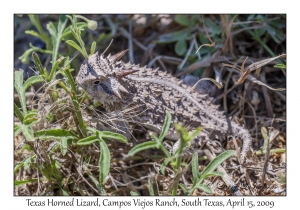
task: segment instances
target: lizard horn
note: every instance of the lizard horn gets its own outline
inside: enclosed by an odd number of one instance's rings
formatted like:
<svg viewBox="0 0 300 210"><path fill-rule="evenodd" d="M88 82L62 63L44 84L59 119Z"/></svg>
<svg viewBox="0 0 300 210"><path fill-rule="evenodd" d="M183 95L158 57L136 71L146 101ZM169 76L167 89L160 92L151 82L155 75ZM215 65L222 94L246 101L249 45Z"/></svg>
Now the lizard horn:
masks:
<svg viewBox="0 0 300 210"><path fill-rule="evenodd" d="M119 85L118 89L123 92L129 94L129 93L125 88L124 86L120 85Z"/></svg>
<svg viewBox="0 0 300 210"><path fill-rule="evenodd" d="M113 92L115 95L116 96L120 99L122 100L121 94L120 93L118 89L113 89Z"/></svg>
<svg viewBox="0 0 300 210"><path fill-rule="evenodd" d="M122 51L110 57L109 56L109 61L113 63L117 61L123 57L124 55L129 49Z"/></svg>
<svg viewBox="0 0 300 210"><path fill-rule="evenodd" d="M121 78L134 73L140 70L122 70L117 72L116 71L116 76L119 78Z"/></svg>

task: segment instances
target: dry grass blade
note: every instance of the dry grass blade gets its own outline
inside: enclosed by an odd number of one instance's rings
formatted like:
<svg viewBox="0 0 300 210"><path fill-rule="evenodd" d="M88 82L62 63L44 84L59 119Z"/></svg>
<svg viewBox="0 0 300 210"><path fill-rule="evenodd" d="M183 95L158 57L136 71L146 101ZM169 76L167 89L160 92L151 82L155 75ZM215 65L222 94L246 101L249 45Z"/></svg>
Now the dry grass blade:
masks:
<svg viewBox="0 0 300 210"><path fill-rule="evenodd" d="M212 63L216 63L223 62L228 60L228 58L224 56L217 56L215 57L207 57L202 60L202 61L195 63L194 63L187 68L183 71L175 75L177 77L182 76L180 75L187 74L193 72L199 68L204 67L210 66Z"/></svg>
<svg viewBox="0 0 300 210"><path fill-rule="evenodd" d="M234 21L237 16L236 14L229 22L229 15L221 15L221 17L224 27L225 25L225 30L226 40L223 46L224 53L225 51L230 52L231 57L235 57L233 50L233 44L231 31L232 27L232 25Z"/></svg>
<svg viewBox="0 0 300 210"><path fill-rule="evenodd" d="M198 52L202 47L203 46L205 46L212 47L216 44L214 43L210 44L203 44L199 47L195 53L196 55Z"/></svg>
<svg viewBox="0 0 300 210"><path fill-rule="evenodd" d="M193 89L196 87L199 82L204 80L208 80L214 83L219 89L223 87L223 85L222 84L217 82L216 80L209 78L203 78L199 80L192 88Z"/></svg>
<svg viewBox="0 0 300 210"><path fill-rule="evenodd" d="M247 70L250 69L250 71L253 71L273 61L279 58L284 58L286 55L287 54L283 54L272 58L265 59L254 63L247 67Z"/></svg>
<svg viewBox="0 0 300 210"><path fill-rule="evenodd" d="M199 47L195 53L196 54L197 54L199 50L200 50L202 46L206 46L211 47L215 46L215 42L212 41L207 31L204 19L204 16L202 15L203 20L203 24L206 35L210 42L210 44L204 44Z"/></svg>
<svg viewBox="0 0 300 210"><path fill-rule="evenodd" d="M237 85L242 84L245 80L247 78L254 83L264 86L271 90L278 91L283 91L287 89L283 88L273 88L260 81L253 77L254 76L249 75L251 71L253 71L257 69L259 69L263 66L271 62L276 59L285 57L286 55L287 54L284 54L271 58L256 62L247 67L246 72L244 72L244 66L248 59L248 57L245 59L240 69L237 67L233 65L222 63L222 65L236 69L240 71L240 77L236 83L234 84Z"/></svg>
<svg viewBox="0 0 300 210"><path fill-rule="evenodd" d="M246 57L246 58L242 64L240 71L240 77L238 81L237 80L236 85L242 84L250 73L250 71L248 68L245 73L244 71L244 66L248 59L248 57Z"/></svg>
<svg viewBox="0 0 300 210"><path fill-rule="evenodd" d="M256 83L256 84L264 86L271 90L276 91L283 91L287 89L283 88L273 88L262 82L258 80L251 75L249 75L248 78L251 82Z"/></svg>

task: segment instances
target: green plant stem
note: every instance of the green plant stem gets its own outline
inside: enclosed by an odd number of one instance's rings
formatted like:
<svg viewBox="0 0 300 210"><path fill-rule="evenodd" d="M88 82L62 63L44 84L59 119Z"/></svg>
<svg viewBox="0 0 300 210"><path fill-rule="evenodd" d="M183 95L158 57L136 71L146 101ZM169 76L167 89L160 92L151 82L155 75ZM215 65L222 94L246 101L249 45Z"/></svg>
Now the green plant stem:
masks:
<svg viewBox="0 0 300 210"><path fill-rule="evenodd" d="M174 168L177 173L178 173L179 170L178 169L180 168L182 160L182 155L184 144L184 139L182 138L180 138L180 144L178 150L175 152L179 155L178 156L176 159L176 164ZM178 183L178 181L176 181L172 190L172 195L175 196L177 195Z"/></svg>
<svg viewBox="0 0 300 210"><path fill-rule="evenodd" d="M88 57L87 51L86 51L84 42L82 40L80 35L81 33L79 29L77 27L76 15L73 15L73 27L75 31L76 35L77 36L74 36L77 40L79 43L84 53L85 54L83 54L85 58L89 58Z"/></svg>
<svg viewBox="0 0 300 210"><path fill-rule="evenodd" d="M179 155L178 156L176 160L176 165L174 169L175 169L177 172L179 167L180 167L182 160L182 155L184 144L184 140L182 139L180 139L180 144L177 152L175 152Z"/></svg>
<svg viewBox="0 0 300 210"><path fill-rule="evenodd" d="M271 148L270 153L282 153L286 152L286 149L276 148L278 149L272 149ZM265 154L267 150L259 150L254 153L257 155L257 156Z"/></svg>
<svg viewBox="0 0 300 210"><path fill-rule="evenodd" d="M37 29L40 35L41 40L46 43L46 47L47 49L51 49L51 41L49 37L44 31L41 25L39 20L38 15L29 15L29 17L32 23Z"/></svg>
<svg viewBox="0 0 300 210"><path fill-rule="evenodd" d="M81 15L76 15L77 18L80 18L86 21L87 22L90 20L85 17Z"/></svg>
<svg viewBox="0 0 300 210"><path fill-rule="evenodd" d="M34 51L36 51L42 53L53 54L53 51L51 50L44 50L38 47L33 46L31 42L29 45Z"/></svg>
<svg viewBox="0 0 300 210"><path fill-rule="evenodd" d="M61 62L65 57L60 57L53 65L53 66L47 79L48 83L49 82L53 79L54 75L55 72L57 68Z"/></svg>
<svg viewBox="0 0 300 210"><path fill-rule="evenodd" d="M52 38L53 46L52 64L52 68L53 67L55 62L56 62L58 56L58 52L59 48L62 38L63 32L66 26L66 24L68 20L66 16L65 15L61 15L58 23L56 36Z"/></svg>
<svg viewBox="0 0 300 210"><path fill-rule="evenodd" d="M73 78L68 68L64 69L70 83L72 91L68 91L68 93L71 97L75 112L78 121L79 127L80 128L78 128L81 134L85 137L87 136L86 126L85 126L80 109L80 108L77 95L77 91L75 83ZM69 90L64 85L62 82L62 86L65 90Z"/></svg>
<svg viewBox="0 0 300 210"><path fill-rule="evenodd" d="M71 25L69 26L65 29L65 31L62 35L61 37L62 39L70 35L71 34L73 33L71 32L70 27L72 27L72 25ZM85 22L78 22L77 25L78 28L83 29L87 28L87 23Z"/></svg>
<svg viewBox="0 0 300 210"><path fill-rule="evenodd" d="M29 17L34 26L36 27L42 38L44 38L46 35L47 37L47 35L42 28L42 27L38 18L37 19L37 15L29 15ZM43 41L45 41L44 39Z"/></svg>

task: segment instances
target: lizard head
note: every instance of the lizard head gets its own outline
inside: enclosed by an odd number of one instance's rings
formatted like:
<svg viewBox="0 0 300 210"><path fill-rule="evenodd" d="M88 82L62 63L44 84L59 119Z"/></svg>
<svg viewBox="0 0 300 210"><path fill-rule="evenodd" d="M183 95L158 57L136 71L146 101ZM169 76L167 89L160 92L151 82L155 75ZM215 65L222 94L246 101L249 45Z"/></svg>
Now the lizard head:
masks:
<svg viewBox="0 0 300 210"><path fill-rule="evenodd" d="M127 69L121 61L117 61L129 50L125 50L112 56L108 55L105 59L102 55L98 56L98 52L89 56L84 62L81 66L78 74L76 78L76 83L81 87L91 96L98 100L103 104L113 104L122 101L122 97L120 91L127 94L129 93L123 85L122 78L139 70Z"/></svg>

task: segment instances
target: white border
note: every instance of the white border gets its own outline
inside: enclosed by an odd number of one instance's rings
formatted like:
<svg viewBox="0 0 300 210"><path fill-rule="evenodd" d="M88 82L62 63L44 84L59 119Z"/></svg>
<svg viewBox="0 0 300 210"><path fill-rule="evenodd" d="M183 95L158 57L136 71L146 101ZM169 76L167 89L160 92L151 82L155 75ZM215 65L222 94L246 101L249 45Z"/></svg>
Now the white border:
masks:
<svg viewBox="0 0 300 210"><path fill-rule="evenodd" d="M276 205L273 209L281 209L294 206L298 208L299 186L298 176L300 171L298 156L299 152L299 140L297 130L299 130L298 118L299 108L299 85L299 72L298 56L299 36L299 12L296 5L291 2L273 1L268 0L260 1L255 0L249 1L223 1L219 0L209 1L186 1L171 2L154 0L148 1L132 1L134 0L112 1L81 1L77 0L69 1L54 0L48 1L18 0L20 1L11 1L1 2L1 16L0 20L1 30L0 34L1 46L0 50L1 54L1 79L0 88L2 100L0 111L1 151L1 175L0 206L4 209L21 207L21 209L27 209L26 200L31 197L13 197L13 149L12 145L13 137L13 59L14 52L13 45L13 14L44 13L93 13L97 14L104 13L111 13L118 14L126 13L130 14L135 13L163 13L167 14L186 13L215 13L213 14L223 13L287 13L287 30L288 68L287 79L288 83L287 88L288 92L287 96L288 100L287 117L288 160L287 181L287 197L244 197L248 200L274 200ZM222 200L226 201L230 198L220 197L207 197L211 200ZM110 198L117 200L133 199L126 197ZM151 200L156 198L146 197L138 197L141 199ZM38 197L34 200L45 200L50 197L43 198ZM61 197L56 197L57 200L64 200L67 198ZM158 197L162 199L169 199L172 197ZM69 207L55 207L62 209ZM167 207L155 207L163 209ZM94 198L83 198L85 199L95 199ZM236 200L241 199L230 197ZM142 209L137 207L132 209ZM48 208L52 207L44 207L43 209ZM81 207L74 207L78 209Z"/></svg>

